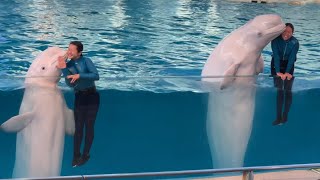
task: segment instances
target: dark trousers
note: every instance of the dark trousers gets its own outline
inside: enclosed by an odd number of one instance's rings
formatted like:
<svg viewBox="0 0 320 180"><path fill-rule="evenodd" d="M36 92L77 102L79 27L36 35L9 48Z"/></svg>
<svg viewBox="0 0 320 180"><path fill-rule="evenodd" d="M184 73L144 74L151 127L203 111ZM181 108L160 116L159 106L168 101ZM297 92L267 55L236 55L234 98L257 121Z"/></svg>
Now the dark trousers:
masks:
<svg viewBox="0 0 320 180"><path fill-rule="evenodd" d="M273 76L274 85L277 89L277 106L276 104L277 119L280 120L283 118L286 119L292 103L292 86L294 81L294 77L291 78L293 79L287 80L283 80L279 77L276 74L274 63L273 59L272 58L271 65L271 73ZM281 73L285 73L288 61L285 61L285 60L280 62L280 71ZM294 72L294 67L289 72L292 76Z"/></svg>
<svg viewBox="0 0 320 180"><path fill-rule="evenodd" d="M274 85L277 89L277 107L276 105L277 113L277 119L282 119L284 115L285 120L287 118L292 102L292 91L291 91L294 80L294 76L292 79L288 80L283 80L279 77L274 77ZM283 109L283 103L284 105L284 112Z"/></svg>
<svg viewBox="0 0 320 180"><path fill-rule="evenodd" d="M99 93L94 89L96 88L91 88L86 91L79 91L75 93L75 104L74 111L75 123L74 146L74 157L80 157L81 153L80 150L83 137L84 126L85 128L85 141L83 154L89 154L92 144L94 137L94 126L100 102L100 97Z"/></svg>

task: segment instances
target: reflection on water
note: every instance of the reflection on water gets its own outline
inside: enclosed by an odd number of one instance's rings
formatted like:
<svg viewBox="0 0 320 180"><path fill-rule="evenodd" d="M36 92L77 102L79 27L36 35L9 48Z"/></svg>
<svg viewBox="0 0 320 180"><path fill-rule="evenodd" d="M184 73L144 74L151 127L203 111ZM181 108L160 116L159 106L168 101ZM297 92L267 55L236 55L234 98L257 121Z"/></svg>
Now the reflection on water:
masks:
<svg viewBox="0 0 320 180"><path fill-rule="evenodd" d="M86 55L92 58L101 73L101 78L97 83L102 101L97 120L95 141L90 161L86 166L76 169L69 166L72 159L72 139L66 139L64 156L62 166L62 175L108 173L139 172L217 168L230 163L230 158L219 159L220 150L219 145L225 141L241 141L241 136L235 136L236 132L253 130L250 135L245 134L245 138L249 139L246 150L238 156L245 166L250 166L316 162L320 160L318 155L320 145L315 137L319 135L319 75L320 63L318 62L320 41L318 37L319 5L291 6L284 4L265 4L235 3L211 0L197 1L192 0L110 1L93 0L57 1L36 0L30 1L15 0L1 2L0 11L0 93L1 104L0 119L1 123L18 113L24 89L25 74L35 56L49 46L57 45L66 48L70 40L79 39L84 42ZM263 54L266 66L264 74L258 76L256 86L257 92L255 98L248 102L235 95L234 97L226 96L212 86L201 81L200 73L209 54L222 38L254 16L268 13L278 13L287 21L294 22L296 29L295 34L301 43L296 69L296 78L293 87L293 101L287 123L282 126L271 126L276 114L276 94L272 78L268 76L271 50L269 45L264 49ZM14 162L15 144L15 134L0 133L3 147L0 151L3 156L0 160L1 173L0 178L10 178ZM63 91L68 105L72 108L74 98L72 90L65 86L62 79L59 84ZM244 115L253 115L253 122L243 127ZM213 126L206 121L210 117L222 119L219 123ZM220 131L224 131L225 135L214 140L209 137ZM235 108L241 108L246 112L251 111L246 114L235 114ZM233 119L233 122L224 122L223 119ZM229 126L239 127L234 132ZM249 108L250 103L255 103L254 108ZM241 87L233 87L243 91L247 91ZM226 150L222 156L229 156ZM238 149L230 146L230 151Z"/></svg>
<svg viewBox="0 0 320 180"><path fill-rule="evenodd" d="M66 49L69 41L77 39L82 40L85 46L85 53L93 59L103 77L118 76L163 76L167 75L182 76L199 75L209 54L222 38L251 18L257 15L269 13L276 13L281 15L284 21L293 23L296 27L295 35L301 43L301 47L296 64L296 73L302 75L319 74L320 64L317 60L319 56L318 44L320 44L317 32L320 31L318 24L318 5L291 6L287 4L273 4L235 3L215 0L197 1L190 0L162 1L141 1L137 2L127 1L87 1L79 0L70 2L62 1L37 1L27 2L20 0L14 1L5 1L1 3L0 12L0 50L4 53L0 53L0 70L11 76L17 76L24 75L30 63L36 54L49 46L58 45ZM266 65L265 74L269 74L269 66L271 49L268 45L263 52ZM100 86L106 88L125 88L125 84L120 85L115 83L109 84L101 81Z"/></svg>
<svg viewBox="0 0 320 180"><path fill-rule="evenodd" d="M184 91L199 92L212 92L212 85L203 81L204 77L198 76L112 76L108 77L101 77L97 84L98 89L114 89L126 91L149 91L159 93L163 93ZM299 91L311 89L319 89L320 76L301 76L297 75L293 84L292 91ZM7 90L20 89L24 87L24 81L27 76L19 76L15 77L9 76L3 73L0 73L0 90L4 91ZM255 78L257 79L256 86L262 88L269 88L273 87L273 78L268 75L259 75ZM70 89L64 83L64 79L60 80L58 85L63 89ZM204 79L217 78L221 79L220 76L209 76ZM253 78L248 76L237 76L237 78ZM41 78L41 76L33 77L34 78ZM229 78L235 78L233 77L226 77Z"/></svg>

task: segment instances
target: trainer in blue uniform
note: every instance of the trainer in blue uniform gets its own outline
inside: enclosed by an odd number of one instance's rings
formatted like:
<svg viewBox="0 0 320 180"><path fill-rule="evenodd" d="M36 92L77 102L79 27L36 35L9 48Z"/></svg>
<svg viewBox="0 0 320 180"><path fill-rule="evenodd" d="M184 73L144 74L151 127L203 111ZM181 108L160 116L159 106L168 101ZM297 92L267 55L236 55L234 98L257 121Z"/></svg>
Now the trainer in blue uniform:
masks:
<svg viewBox="0 0 320 180"><path fill-rule="evenodd" d="M291 91L294 79L293 75L294 71L294 65L297 58L297 54L299 49L299 43L297 39L293 35L294 30L294 26L290 23L286 23L286 28L284 32L279 36L273 40L272 40L271 44L273 55L272 53L271 68L271 73L273 76L274 81L274 85L277 89L277 107L276 105L277 115L276 120L272 123L275 125L281 124L287 122L289 110L292 103L292 91ZM283 108L283 102L284 104L284 111Z"/></svg>
<svg viewBox="0 0 320 180"><path fill-rule="evenodd" d="M59 57L57 67L61 69L65 78L66 84L74 89L75 95L74 109L75 125L74 145L74 149L72 165L74 167L82 165L88 161L90 157L89 153L91 148L94 136L94 127L95 121L99 107L100 101L100 96L96 89L95 82L97 80L99 80L99 75L97 70L90 58L84 57L82 53L83 49L83 44L78 41L72 41L69 45L67 53L67 57ZM80 151L81 143L83 138L83 134L84 126L86 130L85 133L85 142L82 156ZM66 63L66 58L68 58L71 60Z"/></svg>

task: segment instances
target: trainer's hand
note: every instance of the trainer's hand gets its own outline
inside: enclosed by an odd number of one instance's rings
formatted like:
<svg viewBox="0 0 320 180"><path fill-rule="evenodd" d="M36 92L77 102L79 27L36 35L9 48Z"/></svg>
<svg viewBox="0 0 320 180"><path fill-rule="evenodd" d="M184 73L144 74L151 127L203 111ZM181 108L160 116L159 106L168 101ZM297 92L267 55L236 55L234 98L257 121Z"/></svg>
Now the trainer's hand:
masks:
<svg viewBox="0 0 320 180"><path fill-rule="evenodd" d="M288 80L291 80L293 76L289 73L286 73L284 74Z"/></svg>
<svg viewBox="0 0 320 180"><path fill-rule="evenodd" d="M287 79L286 78L286 76L282 73L278 72L280 73L277 73L277 77L278 76L283 80Z"/></svg>
<svg viewBox="0 0 320 180"><path fill-rule="evenodd" d="M68 75L67 78L70 79L71 79L71 83L73 83L80 78L80 75L78 74L74 74L76 75Z"/></svg>
<svg viewBox="0 0 320 180"><path fill-rule="evenodd" d="M62 69L66 68L66 64L65 60L66 60L65 56L59 56L58 58L58 62L56 67L60 69Z"/></svg>

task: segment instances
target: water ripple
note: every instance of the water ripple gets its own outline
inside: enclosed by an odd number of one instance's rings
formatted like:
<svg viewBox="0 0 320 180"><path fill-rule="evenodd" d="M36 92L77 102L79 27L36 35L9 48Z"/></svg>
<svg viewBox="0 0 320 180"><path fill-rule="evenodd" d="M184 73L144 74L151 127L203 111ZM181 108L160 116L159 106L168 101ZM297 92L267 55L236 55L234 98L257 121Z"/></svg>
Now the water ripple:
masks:
<svg viewBox="0 0 320 180"><path fill-rule="evenodd" d="M24 75L36 54L50 46L59 46L66 49L71 40L82 40L85 47L84 53L92 58L101 73L101 77L120 76L142 76L177 75L181 76L200 75L203 66L213 48L228 34L255 16L260 14L275 13L280 14L285 22L293 22L296 28L295 35L299 40L301 45L298 56L296 73L306 76L310 74L320 75L319 49L320 39L319 35L320 30L319 21L319 5L292 6L285 4L236 3L218 0L195 1L183 0L165 0L161 1L155 0L127 1L95 0L89 1L85 0L65 1L60 0L54 1L29 1L17 0L13 1L5 0L1 2L0 11L0 73L8 75ZM99 87L108 88L131 89L131 86L152 89L159 89L159 85L164 80L158 80L152 85L150 81L135 83L112 82L112 83L99 82ZM270 44L262 52L265 60L266 72L270 71L269 67L271 50Z"/></svg>

